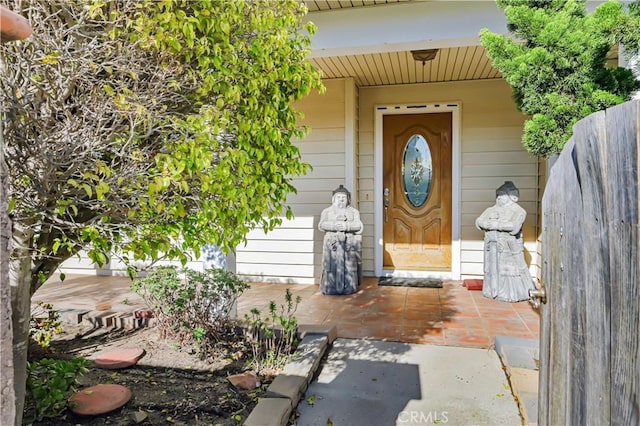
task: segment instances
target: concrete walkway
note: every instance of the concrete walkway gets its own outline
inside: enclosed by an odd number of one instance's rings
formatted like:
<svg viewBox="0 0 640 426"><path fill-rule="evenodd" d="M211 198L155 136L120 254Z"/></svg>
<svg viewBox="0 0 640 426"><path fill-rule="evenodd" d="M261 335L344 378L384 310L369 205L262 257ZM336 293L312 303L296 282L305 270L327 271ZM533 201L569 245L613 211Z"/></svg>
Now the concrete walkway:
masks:
<svg viewBox="0 0 640 426"><path fill-rule="evenodd" d="M440 424L463 425L518 425L522 423L517 404L513 396L496 352L491 350L351 339L337 339L321 367L320 373L310 386L298 405L299 417L296 424L302 426L349 425L419 425Z"/></svg>

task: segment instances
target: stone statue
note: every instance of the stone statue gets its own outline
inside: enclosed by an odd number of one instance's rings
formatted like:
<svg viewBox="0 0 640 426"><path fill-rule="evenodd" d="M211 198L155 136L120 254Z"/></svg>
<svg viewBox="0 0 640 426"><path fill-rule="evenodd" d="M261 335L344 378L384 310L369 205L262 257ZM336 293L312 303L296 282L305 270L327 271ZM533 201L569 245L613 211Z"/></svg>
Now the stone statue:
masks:
<svg viewBox="0 0 640 426"><path fill-rule="evenodd" d="M342 185L341 185L333 191L332 200L332 205L322 211L318 228L325 232L323 248L323 270L320 289L323 294L351 294L356 292L361 280L361 236L363 225L360 219L359 211L350 205L350 192Z"/></svg>
<svg viewBox="0 0 640 426"><path fill-rule="evenodd" d="M526 211L517 204L519 197L519 191L512 181L507 181L496 190L496 204L486 209L476 220L476 227L485 231L484 246L484 273L483 296L508 302L516 302L529 299L528 290L536 288L524 259L524 247L522 237L522 227L526 217Z"/></svg>

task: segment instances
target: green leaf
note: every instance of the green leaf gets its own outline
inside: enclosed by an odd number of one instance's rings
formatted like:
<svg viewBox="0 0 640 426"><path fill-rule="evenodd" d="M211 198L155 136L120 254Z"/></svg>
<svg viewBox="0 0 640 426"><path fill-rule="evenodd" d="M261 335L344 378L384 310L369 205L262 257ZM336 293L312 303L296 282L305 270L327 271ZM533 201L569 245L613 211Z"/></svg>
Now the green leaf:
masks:
<svg viewBox="0 0 640 426"><path fill-rule="evenodd" d="M84 183L81 186L83 187L87 195L87 196L91 198L93 194L93 192L91 188L88 184Z"/></svg>

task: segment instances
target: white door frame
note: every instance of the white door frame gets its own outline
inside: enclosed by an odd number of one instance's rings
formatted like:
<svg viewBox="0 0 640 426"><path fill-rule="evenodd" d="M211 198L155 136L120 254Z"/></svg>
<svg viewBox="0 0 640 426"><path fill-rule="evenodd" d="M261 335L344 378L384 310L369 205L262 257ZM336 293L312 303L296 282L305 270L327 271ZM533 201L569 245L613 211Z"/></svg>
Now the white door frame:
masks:
<svg viewBox="0 0 640 426"><path fill-rule="evenodd" d="M444 102L440 103L376 105L375 108L374 165L375 174L374 179L374 263L376 276L421 277L435 277L460 280L461 246L460 242L461 224L461 160L460 137L460 102ZM383 139L383 116L388 115L432 113L439 113L443 112L452 112L452 206L451 271L423 271L383 270Z"/></svg>

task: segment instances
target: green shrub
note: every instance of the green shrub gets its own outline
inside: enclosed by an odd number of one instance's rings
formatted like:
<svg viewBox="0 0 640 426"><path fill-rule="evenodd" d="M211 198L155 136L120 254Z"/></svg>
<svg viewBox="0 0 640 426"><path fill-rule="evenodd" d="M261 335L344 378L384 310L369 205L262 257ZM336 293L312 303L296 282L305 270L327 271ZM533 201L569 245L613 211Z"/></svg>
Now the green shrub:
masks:
<svg viewBox="0 0 640 426"><path fill-rule="evenodd" d="M301 300L300 295L294 300L291 292L288 288L285 293L285 304L278 309L275 302L271 301L269 307L269 316L263 319L259 310L255 308L245 315L248 326L244 338L251 349L251 365L259 374L274 375L282 368L296 348L298 341L298 322L294 315Z"/></svg>
<svg viewBox="0 0 640 426"><path fill-rule="evenodd" d="M35 411L36 419L41 420L48 417L58 417L67 407L68 399L72 392L76 391L75 387L78 383L78 378L88 372L87 366L89 362L83 358L75 358L69 361L44 358L44 359L27 364L28 377L27 378L27 388L33 401Z"/></svg>
<svg viewBox="0 0 640 426"><path fill-rule="evenodd" d="M158 326L163 336L176 339L182 344L191 344L202 357L216 347L218 343L225 342L236 326L231 314L237 299L249 286L234 274L224 269L216 268L201 272L186 268L182 270L169 266L155 268L147 277L134 283L132 287L135 292L141 295L154 311L158 321Z"/></svg>
<svg viewBox="0 0 640 426"><path fill-rule="evenodd" d="M53 336L62 332L62 327L59 314L54 308L52 304L42 302L38 302L36 307L31 311L30 328L30 337L43 349L49 348Z"/></svg>

